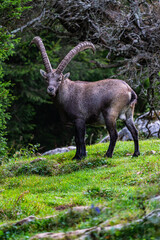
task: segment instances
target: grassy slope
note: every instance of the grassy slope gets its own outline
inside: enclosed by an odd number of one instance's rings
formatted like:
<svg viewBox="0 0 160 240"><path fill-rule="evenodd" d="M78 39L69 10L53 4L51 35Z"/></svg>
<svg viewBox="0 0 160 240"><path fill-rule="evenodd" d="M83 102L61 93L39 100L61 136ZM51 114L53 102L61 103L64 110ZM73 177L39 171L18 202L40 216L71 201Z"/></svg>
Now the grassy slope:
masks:
<svg viewBox="0 0 160 240"><path fill-rule="evenodd" d="M81 217L77 222L74 218L75 229L93 226L109 218L111 219L110 224L124 223L141 217L155 208L160 207L159 203L152 203L147 200L152 197L160 194L160 140L148 140L146 141L140 141L141 156L137 158L133 158L127 153L133 153L133 142L117 142L113 158L111 159L106 159L103 157L108 144L103 144L93 145L88 147L88 157L79 163L71 160L74 154L74 151L64 154L46 157L46 160L30 164L33 159L25 159L13 160L9 163L0 167L0 224L21 219L30 215L34 215L40 217L57 214L59 219L65 216L64 212L57 209L66 209L72 206L82 205L92 206L90 205L106 207L105 213L96 216L90 215L86 218ZM45 223L45 227L35 227L20 231L15 234L15 238L8 235L8 239L24 239L33 234L42 231L50 231ZM51 231L64 230L64 224L59 224L51 228ZM64 220L66 231L71 225L65 222L69 220Z"/></svg>

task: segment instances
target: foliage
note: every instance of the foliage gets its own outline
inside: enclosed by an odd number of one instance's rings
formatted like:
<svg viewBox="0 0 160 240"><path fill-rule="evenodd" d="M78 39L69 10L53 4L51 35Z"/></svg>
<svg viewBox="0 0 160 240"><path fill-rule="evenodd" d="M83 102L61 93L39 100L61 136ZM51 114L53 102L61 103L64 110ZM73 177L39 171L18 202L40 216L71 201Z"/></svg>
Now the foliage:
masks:
<svg viewBox="0 0 160 240"><path fill-rule="evenodd" d="M0 87L1 85L0 90L0 163L2 160L2 156L3 158L6 153L6 148L7 148L6 144L6 140L5 136L6 132L6 123L9 118L9 114L10 113L6 112L8 107L9 107L11 100L11 96L9 90L10 83L2 81L3 74L3 63L6 58L13 53L14 44L18 41L14 40L11 40L11 35L8 35L7 31L1 26L0 27ZM0 10L0 14L3 9L1 4Z"/></svg>
<svg viewBox="0 0 160 240"><path fill-rule="evenodd" d="M0 164L6 152L6 148L7 148L5 135L6 131L6 121L9 119L9 115L6 111L7 108L10 104L11 97L8 89L9 83L5 83L0 81L0 87L1 85L0 92Z"/></svg>
<svg viewBox="0 0 160 240"><path fill-rule="evenodd" d="M6 142L6 136L5 138L6 132L6 128L7 120L9 120L10 116L8 112L7 113L7 109L10 105L11 99L12 99L9 90L10 83L8 82L3 82L2 79L0 79L0 164L3 158L6 154L7 145ZM2 62L3 60L6 56L7 55L5 51L3 53L3 49L1 49L0 52L0 68L1 66L0 73L1 77L2 77L3 74L2 69ZM1 40L0 44L0 48L1 48L2 42L4 40ZM10 50L11 52L11 49Z"/></svg>
<svg viewBox="0 0 160 240"><path fill-rule="evenodd" d="M4 76L4 71L3 69L4 65L4 61L10 56L13 54L15 45L17 44L19 39L17 38L13 38L12 34L9 34L8 28L7 30L6 21L9 24L20 17L22 13L26 7L21 6L21 0L13 0L15 1L8 0L7 1L2 0L0 6L0 16L1 20L0 31L0 87L0 139L0 163L6 154L6 147L7 149L6 142L6 124L10 117L10 115L7 111L7 110L10 105L12 98L9 89L11 85L9 81L3 80L2 79ZM24 4L28 1L23 1Z"/></svg>
<svg viewBox="0 0 160 240"><path fill-rule="evenodd" d="M17 157L18 159L26 157L26 158L28 157L32 157L36 156L36 152L37 153L40 146L39 144L34 145L32 144L27 144L29 145L25 148L21 148L18 152L17 150L13 156L13 157L16 161Z"/></svg>
<svg viewBox="0 0 160 240"><path fill-rule="evenodd" d="M28 9L28 7L24 5L28 2L32 0L22 0L24 1L18 0L1 0L0 11L1 17L3 25L11 25L14 23L10 21L15 21L15 20L20 18L22 13L23 13L24 10ZM9 21L6 20L9 19Z"/></svg>

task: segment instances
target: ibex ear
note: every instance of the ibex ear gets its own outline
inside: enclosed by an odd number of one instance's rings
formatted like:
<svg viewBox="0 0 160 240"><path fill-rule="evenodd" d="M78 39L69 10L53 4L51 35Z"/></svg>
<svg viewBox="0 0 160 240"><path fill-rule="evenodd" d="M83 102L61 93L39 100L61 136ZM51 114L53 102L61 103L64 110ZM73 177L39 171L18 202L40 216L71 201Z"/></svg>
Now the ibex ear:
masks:
<svg viewBox="0 0 160 240"><path fill-rule="evenodd" d="M42 76L42 77L46 79L47 78L47 74L44 70L40 69L40 73Z"/></svg>
<svg viewBox="0 0 160 240"><path fill-rule="evenodd" d="M68 73L67 73L63 76L63 80L67 79L68 77L69 79L70 73L69 71Z"/></svg>

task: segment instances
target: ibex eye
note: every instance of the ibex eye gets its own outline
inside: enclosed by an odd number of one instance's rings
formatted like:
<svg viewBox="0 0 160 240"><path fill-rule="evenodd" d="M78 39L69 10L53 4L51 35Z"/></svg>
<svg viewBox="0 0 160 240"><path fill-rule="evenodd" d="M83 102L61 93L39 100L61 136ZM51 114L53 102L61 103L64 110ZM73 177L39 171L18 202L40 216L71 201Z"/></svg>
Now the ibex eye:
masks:
<svg viewBox="0 0 160 240"><path fill-rule="evenodd" d="M58 82L62 81L62 77L61 77L57 79L57 83Z"/></svg>

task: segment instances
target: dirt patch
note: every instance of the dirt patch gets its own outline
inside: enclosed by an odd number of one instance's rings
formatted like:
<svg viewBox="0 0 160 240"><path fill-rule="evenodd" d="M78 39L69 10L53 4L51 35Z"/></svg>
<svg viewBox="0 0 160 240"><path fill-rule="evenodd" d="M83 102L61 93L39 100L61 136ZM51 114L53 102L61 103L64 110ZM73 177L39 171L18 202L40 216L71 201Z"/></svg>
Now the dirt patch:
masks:
<svg viewBox="0 0 160 240"><path fill-rule="evenodd" d="M57 210L60 211L70 208L77 206L74 204L67 204L65 205L60 205L54 208Z"/></svg>

